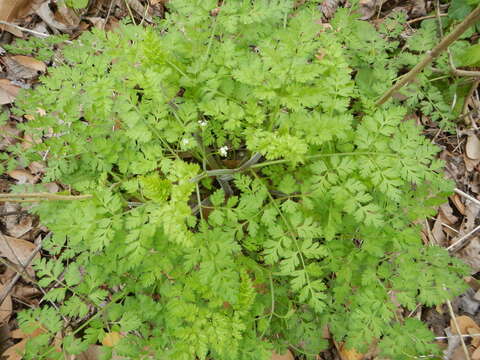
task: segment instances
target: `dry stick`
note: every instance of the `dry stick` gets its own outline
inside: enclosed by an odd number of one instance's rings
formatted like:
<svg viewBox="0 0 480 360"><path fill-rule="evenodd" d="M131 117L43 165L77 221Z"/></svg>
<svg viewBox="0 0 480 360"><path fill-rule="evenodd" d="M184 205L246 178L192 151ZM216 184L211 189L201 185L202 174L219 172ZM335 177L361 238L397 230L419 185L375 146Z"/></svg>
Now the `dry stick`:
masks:
<svg viewBox="0 0 480 360"><path fill-rule="evenodd" d="M449 311L451 317L455 326L457 333L460 335L462 335L459 325L454 314L451 302L447 298L447 304ZM465 356L467 360L470 360L470 356L463 337L461 336L460 339Z"/></svg>
<svg viewBox="0 0 480 360"><path fill-rule="evenodd" d="M33 30L22 27L12 23L0 20L0 24L3 25L5 25L13 27L21 31L30 33L37 36L42 37L48 37L51 35L47 34L41 33Z"/></svg>
<svg viewBox="0 0 480 360"><path fill-rule="evenodd" d="M40 240L39 244L37 246L30 255L24 264L22 263L21 262L22 268L22 270L18 272L15 276L10 282L4 289L2 293L0 295L0 305L2 304L5 299L9 294L12 290L17 281L18 281L27 268L33 260L36 255L40 250L42 246L42 243L44 239ZM46 236L50 236L50 234Z"/></svg>
<svg viewBox="0 0 480 360"><path fill-rule="evenodd" d="M479 225L468 233L459 238L457 241L448 247L447 246L447 250L453 253L457 251L464 246L467 242L471 240L471 238L479 232L480 232L480 225Z"/></svg>
<svg viewBox="0 0 480 360"><path fill-rule="evenodd" d="M92 195L88 194L80 195L65 195L49 193L9 193L5 194L0 194L0 201L15 201L15 199L34 199L53 200L82 200L92 198ZM30 200L35 201L37 200Z"/></svg>
<svg viewBox="0 0 480 360"><path fill-rule="evenodd" d="M436 18L438 16L436 15L427 15L429 16L425 16L414 19L407 21L407 24L411 24L414 23L428 19ZM438 15L441 16L446 16L449 14L443 13L442 13Z"/></svg>
<svg viewBox="0 0 480 360"><path fill-rule="evenodd" d="M454 192L463 197L475 203L475 204L480 206L480 200L479 200L468 194L457 188L456 189L455 187Z"/></svg>
<svg viewBox="0 0 480 360"><path fill-rule="evenodd" d="M381 97L374 103L379 106L385 103L391 96L405 85L413 80L416 76L419 73L429 64L444 51L455 41L472 25L480 20L480 5L472 11L460 24L456 26L452 32L442 39L440 43L436 46L412 69L406 74Z"/></svg>

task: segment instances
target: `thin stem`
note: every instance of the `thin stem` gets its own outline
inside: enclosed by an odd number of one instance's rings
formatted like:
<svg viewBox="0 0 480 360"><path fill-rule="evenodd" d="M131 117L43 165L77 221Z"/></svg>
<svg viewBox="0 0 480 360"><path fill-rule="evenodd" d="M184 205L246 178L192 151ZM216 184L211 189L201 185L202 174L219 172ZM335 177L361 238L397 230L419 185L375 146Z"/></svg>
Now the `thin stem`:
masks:
<svg viewBox="0 0 480 360"><path fill-rule="evenodd" d="M88 199L94 197L90 194L78 195L65 195L49 193L8 193L6 194L0 194L0 198L3 201L23 201L21 202L28 201L39 201L37 200L30 200L28 199L51 200L83 200Z"/></svg>

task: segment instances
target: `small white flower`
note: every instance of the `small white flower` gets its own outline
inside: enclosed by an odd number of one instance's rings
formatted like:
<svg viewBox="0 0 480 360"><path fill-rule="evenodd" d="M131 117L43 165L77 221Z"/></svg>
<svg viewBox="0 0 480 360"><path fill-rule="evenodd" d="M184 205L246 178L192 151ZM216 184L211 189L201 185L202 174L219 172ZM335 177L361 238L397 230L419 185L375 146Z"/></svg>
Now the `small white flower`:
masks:
<svg viewBox="0 0 480 360"><path fill-rule="evenodd" d="M228 148L229 150L228 146L223 146L219 149L219 153L222 157L226 157L227 156Z"/></svg>
<svg viewBox="0 0 480 360"><path fill-rule="evenodd" d="M184 138L183 140L182 138L182 144L186 146L187 145L188 145L190 140L188 138Z"/></svg>
<svg viewBox="0 0 480 360"><path fill-rule="evenodd" d="M205 120L199 120L198 122L201 127L206 127L208 122Z"/></svg>

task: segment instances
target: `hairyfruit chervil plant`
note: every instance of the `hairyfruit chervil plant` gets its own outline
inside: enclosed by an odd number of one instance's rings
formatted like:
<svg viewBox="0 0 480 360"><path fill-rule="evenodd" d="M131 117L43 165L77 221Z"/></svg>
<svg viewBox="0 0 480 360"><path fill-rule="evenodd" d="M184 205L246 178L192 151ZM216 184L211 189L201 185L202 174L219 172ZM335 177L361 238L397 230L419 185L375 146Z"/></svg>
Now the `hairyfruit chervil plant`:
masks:
<svg viewBox="0 0 480 360"><path fill-rule="evenodd" d="M8 149L22 164L45 159L47 166L43 181L58 181L78 193L93 195L83 200L39 202L33 209L54 235L43 244L52 257L35 263L40 285L49 289L44 307L19 313L19 325L28 332L41 325L45 331L26 346L26 359L60 359L66 354L78 354L114 333L118 335L113 347L103 347L103 359L115 354L132 359L270 359L272 348L282 353L287 347L310 359L327 345L322 336L326 325L335 339L363 352L375 340L385 357L402 359L438 353L431 333L416 319L398 319L399 305L412 311L419 304L436 305L465 289L461 277L467 269L437 246L423 246L416 220L432 214L452 188L442 175L442 163L435 158L437 150L412 121L405 120L406 110L392 101L380 109L374 106L375 98L358 86L354 76L357 63L339 34L343 29L322 27L315 3L295 7L293 1L208 1L170 0L168 13L155 29L123 25L113 32L91 31L63 49L61 63L51 68L38 87L19 96L15 112L29 120L19 125L32 140L27 150L15 145ZM346 10L334 24L359 24Z"/></svg>

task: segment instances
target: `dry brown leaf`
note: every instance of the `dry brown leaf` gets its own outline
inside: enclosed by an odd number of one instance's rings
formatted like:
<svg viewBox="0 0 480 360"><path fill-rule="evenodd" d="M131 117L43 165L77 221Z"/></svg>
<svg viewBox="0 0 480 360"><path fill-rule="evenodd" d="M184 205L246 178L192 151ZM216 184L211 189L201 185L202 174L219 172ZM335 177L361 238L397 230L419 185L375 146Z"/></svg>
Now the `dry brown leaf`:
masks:
<svg viewBox="0 0 480 360"><path fill-rule="evenodd" d="M462 201L460 196L459 195L455 193L450 198L459 212L463 215L465 215L465 206Z"/></svg>
<svg viewBox="0 0 480 360"><path fill-rule="evenodd" d="M17 55L16 56L12 56L11 58L20 64L24 66L32 69L39 72L44 72L48 69L47 68L46 64L42 61L41 61L29 56Z"/></svg>
<svg viewBox="0 0 480 360"><path fill-rule="evenodd" d="M372 17L386 0L360 0L359 3L359 10L362 15L362 20L366 20Z"/></svg>
<svg viewBox="0 0 480 360"><path fill-rule="evenodd" d="M0 324L6 323L9 321L12 311L13 307L12 306L12 300L10 294L5 298L5 299L1 305L0 303ZM0 294L2 294L4 290L5 286L4 285L0 283Z"/></svg>
<svg viewBox="0 0 480 360"><path fill-rule="evenodd" d="M12 331L10 336L14 339L22 339L20 342L12 346L5 351L2 355L4 357L8 360L22 360L22 354L25 348L25 346L28 340L46 332L46 330L42 327L38 327L30 334L25 334L22 330L18 329Z"/></svg>
<svg viewBox="0 0 480 360"><path fill-rule="evenodd" d="M6 68L8 74L7 78L11 80L28 79L33 79L39 76L39 71L30 67L26 66L14 59L14 57L9 57L7 56L2 58L2 61ZM23 60L26 64L28 60Z"/></svg>
<svg viewBox="0 0 480 360"><path fill-rule="evenodd" d="M21 298L24 300L26 300L30 298L35 297L42 294L40 290L38 288L30 286L21 286L17 285L16 287L15 285L13 296L17 298Z"/></svg>
<svg viewBox="0 0 480 360"><path fill-rule="evenodd" d="M49 1L45 1L36 11L37 15L46 23L52 28L55 29L59 30L62 32L69 33L75 28L56 20L54 15L49 6Z"/></svg>
<svg viewBox="0 0 480 360"><path fill-rule="evenodd" d="M340 349L339 353L342 360L361 360L364 358L363 354L358 353L355 349L346 349L343 345Z"/></svg>
<svg viewBox="0 0 480 360"><path fill-rule="evenodd" d="M476 347L478 348L470 355L471 360L480 360L480 348Z"/></svg>
<svg viewBox="0 0 480 360"><path fill-rule="evenodd" d="M470 134L467 139L466 148L465 147L466 155L471 159L476 160L480 159L480 141L476 135L474 134Z"/></svg>
<svg viewBox="0 0 480 360"><path fill-rule="evenodd" d="M0 0L0 20L9 22L13 22L16 20L26 16L33 11L33 8L40 2L36 0ZM21 37L24 35L19 29L8 25L0 25L0 30L5 30L11 33L16 36Z"/></svg>
<svg viewBox="0 0 480 360"><path fill-rule="evenodd" d="M0 256L5 257L13 263L23 266L27 261L36 246L32 243L28 241L0 234ZM27 273L31 276L35 275L34 274L33 269L29 266L27 269ZM41 256L37 253L34 258L35 260Z"/></svg>
<svg viewBox="0 0 480 360"><path fill-rule="evenodd" d="M107 333L103 339L102 342L103 345L109 347L113 347L120 341L122 337L120 333L118 332L109 332L111 333Z"/></svg>
<svg viewBox="0 0 480 360"><path fill-rule="evenodd" d="M20 87L13 84L10 80L6 79L0 79L0 105L3 105L8 104L13 102L18 94Z"/></svg>
<svg viewBox="0 0 480 360"><path fill-rule="evenodd" d="M273 351L272 354L271 360L294 360L294 357L292 353L288 350L287 351L285 354L280 355Z"/></svg>
<svg viewBox="0 0 480 360"><path fill-rule="evenodd" d="M19 141L18 139L21 135L21 130L17 129L15 123L11 122L9 122L4 125L0 127L0 151L11 145L13 145ZM1 97L1 88L0 90L0 99Z"/></svg>
<svg viewBox="0 0 480 360"><path fill-rule="evenodd" d="M478 332L475 333L480 333L480 328L473 319L465 315L462 315L455 318L458 325L460 331L462 335L464 335L468 334L468 329L473 329ZM454 334L458 334L457 329L457 328L453 319L452 318L450 325L451 329Z"/></svg>
<svg viewBox="0 0 480 360"><path fill-rule="evenodd" d="M68 26L68 27L73 28L77 27L80 23L80 17L76 14L74 10L68 7L64 4L62 5L57 5L57 10L54 14L54 18L59 22Z"/></svg>
<svg viewBox="0 0 480 360"><path fill-rule="evenodd" d="M88 349L84 352L78 355L73 359L78 360L98 360L100 357L101 353L101 349L102 347L98 345L90 345ZM113 354L111 358L113 360L125 360L125 358L119 356L114 353Z"/></svg>
<svg viewBox="0 0 480 360"><path fill-rule="evenodd" d="M29 172L23 169L16 169L18 170L13 170L7 173L9 176L17 181L17 184L33 184L37 181L37 177L34 176Z"/></svg>
<svg viewBox="0 0 480 360"><path fill-rule="evenodd" d="M412 8L411 13L412 17L416 18L417 17L424 16L427 14L425 0L414 0L413 2L414 4Z"/></svg>
<svg viewBox="0 0 480 360"><path fill-rule="evenodd" d="M16 344L8 348L2 355L2 357L6 358L6 360L22 360L23 356L22 355L28 340L27 339L23 339L23 340Z"/></svg>
<svg viewBox="0 0 480 360"><path fill-rule="evenodd" d="M323 1L320 6L323 14L326 19L331 19L333 16L339 4L339 0L323 0Z"/></svg>
<svg viewBox="0 0 480 360"><path fill-rule="evenodd" d="M20 238L32 230L33 226L33 219L32 217L27 215L28 216L20 216L16 224L8 228L7 229L8 234L13 237L18 238Z"/></svg>
<svg viewBox="0 0 480 360"><path fill-rule="evenodd" d="M90 345L88 349L75 357L75 360L98 360L101 353L101 346L97 345Z"/></svg>

